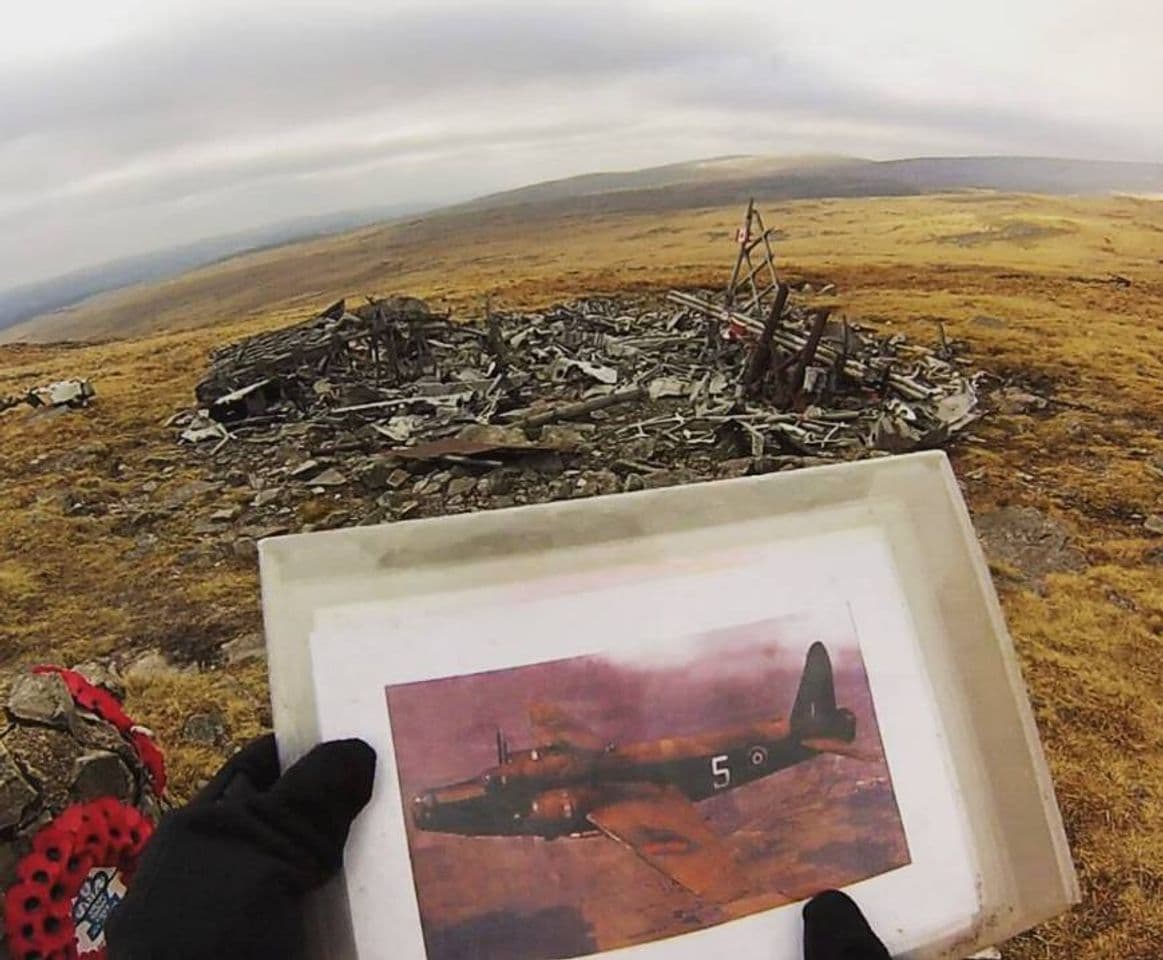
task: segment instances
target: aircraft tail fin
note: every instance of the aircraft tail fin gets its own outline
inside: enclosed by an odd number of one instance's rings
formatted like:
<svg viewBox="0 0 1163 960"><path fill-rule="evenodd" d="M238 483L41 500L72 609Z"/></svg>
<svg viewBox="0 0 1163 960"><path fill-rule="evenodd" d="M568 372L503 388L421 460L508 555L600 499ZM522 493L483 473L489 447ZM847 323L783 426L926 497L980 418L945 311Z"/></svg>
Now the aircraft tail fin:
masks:
<svg viewBox="0 0 1163 960"><path fill-rule="evenodd" d="M791 733L802 740L806 738L825 738L851 742L855 737L855 720L851 712L842 708L837 708L831 663L826 647L818 641L812 644L807 653L805 666L790 717Z"/></svg>

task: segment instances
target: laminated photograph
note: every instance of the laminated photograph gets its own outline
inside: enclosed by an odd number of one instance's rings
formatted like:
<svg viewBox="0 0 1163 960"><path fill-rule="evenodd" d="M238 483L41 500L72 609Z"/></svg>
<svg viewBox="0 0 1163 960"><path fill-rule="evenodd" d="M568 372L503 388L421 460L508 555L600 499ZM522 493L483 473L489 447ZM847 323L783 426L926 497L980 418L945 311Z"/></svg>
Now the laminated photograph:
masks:
<svg viewBox="0 0 1163 960"><path fill-rule="evenodd" d="M322 740L358 735L377 748L379 766L374 797L352 832L343 877L320 897L313 911L315 956L542 960L610 954L660 960L718 955L800 960L802 903L825 888L852 894L895 956L960 958L1064 909L1076 896L1075 877L1007 637L981 633L965 615L952 627L977 634L978 649L945 650L955 598L919 599L941 583L948 563L980 562L971 540L908 561L902 523L923 504L902 481L886 498L870 494L871 471L901 471L885 462L772 477L271 542L264 551L263 570L276 724L286 760ZM896 479L916 481L953 508L944 458L918 457ZM975 696L965 683L991 682L987 661L1001 666L986 698L1010 706L991 728L967 715ZM989 584L971 571L960 586L985 623L1000 625ZM1008 787L1003 798L982 758L1005 741Z"/></svg>

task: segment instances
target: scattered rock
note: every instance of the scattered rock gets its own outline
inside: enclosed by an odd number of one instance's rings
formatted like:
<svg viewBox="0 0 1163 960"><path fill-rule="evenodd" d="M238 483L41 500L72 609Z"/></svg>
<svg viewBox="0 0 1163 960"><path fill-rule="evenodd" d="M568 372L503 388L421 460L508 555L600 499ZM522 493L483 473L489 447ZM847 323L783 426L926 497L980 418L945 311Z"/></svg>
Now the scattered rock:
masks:
<svg viewBox="0 0 1163 960"><path fill-rule="evenodd" d="M289 471L289 476L294 479L305 480L313 478L325 468L316 460L311 459L301 463Z"/></svg>
<svg viewBox="0 0 1163 960"><path fill-rule="evenodd" d="M619 476L610 470L601 470L585 473L578 481L579 491L585 495L606 495L619 492L622 488L622 482Z"/></svg>
<svg viewBox="0 0 1163 960"><path fill-rule="evenodd" d="M676 482L670 470L657 470L645 475L642 479L645 489L658 489L673 485Z"/></svg>
<svg viewBox="0 0 1163 960"><path fill-rule="evenodd" d="M357 467L355 473L355 478L365 490L372 492L379 492L386 486L393 471L392 467L387 459L376 459L364 462Z"/></svg>
<svg viewBox="0 0 1163 960"><path fill-rule="evenodd" d="M0 743L0 831L5 831L21 823L28 810L37 799L37 792L29 782L4 744Z"/></svg>
<svg viewBox="0 0 1163 960"><path fill-rule="evenodd" d="M193 501L221 491L224 487L224 483L201 480L195 480L180 485L168 492L165 502L166 508L175 509L185 506Z"/></svg>
<svg viewBox="0 0 1163 960"><path fill-rule="evenodd" d="M252 537L246 536L242 536L233 540L231 544L231 550L234 556L240 559L247 560L253 560L257 558L258 553L257 546L257 541Z"/></svg>
<svg viewBox="0 0 1163 960"><path fill-rule="evenodd" d="M1070 544L1070 534L1062 524L1033 507L1005 507L975 517L975 526L989 561L1017 569L1029 583L1039 589L1043 589L1043 579L1048 573L1081 571L1087 567L1087 561L1082 552Z"/></svg>
<svg viewBox="0 0 1163 960"><path fill-rule="evenodd" d="M1143 525L1145 529L1152 533L1159 534L1163 534L1163 515L1151 515L1146 518Z"/></svg>
<svg viewBox="0 0 1163 960"><path fill-rule="evenodd" d="M251 632L240 636L221 647L221 652L226 662L230 664L240 664L267 657L264 636L258 632Z"/></svg>
<svg viewBox="0 0 1163 960"><path fill-rule="evenodd" d="M721 462L718 467L717 474L719 478L736 478L748 475L752 471L753 461L751 457L744 457Z"/></svg>
<svg viewBox="0 0 1163 960"><path fill-rule="evenodd" d="M352 524L352 516L350 512L345 510L334 510L329 513L319 522L318 527L321 529L337 529Z"/></svg>
<svg viewBox="0 0 1163 960"><path fill-rule="evenodd" d="M236 505L231 505L215 511L210 514L210 520L217 522L231 522L237 518L241 512L241 508Z"/></svg>
<svg viewBox="0 0 1163 960"><path fill-rule="evenodd" d="M124 668L123 674L126 680L132 682L148 681L160 676L174 675L189 671L178 667L170 663L160 651L154 650L141 655Z"/></svg>
<svg viewBox="0 0 1163 960"><path fill-rule="evenodd" d="M579 429L559 424L552 424L543 428L540 436L539 443L565 451L581 449L585 444L585 436Z"/></svg>
<svg viewBox="0 0 1163 960"><path fill-rule="evenodd" d="M633 492L645 489L645 482L642 474L630 473L625 478L623 485L623 492Z"/></svg>
<svg viewBox="0 0 1163 960"><path fill-rule="evenodd" d="M472 477L459 477L450 481L447 488L447 495L450 497L461 497L466 496L472 492L477 486L477 480Z"/></svg>
<svg viewBox="0 0 1163 960"><path fill-rule="evenodd" d="M260 540L269 537L278 536L290 532L290 527L284 524L269 524L267 525L250 525L239 528L238 533L240 536L253 538L255 540Z"/></svg>
<svg viewBox="0 0 1163 960"><path fill-rule="evenodd" d="M1048 405L1047 401L1043 398L1014 387L1007 387L998 391L992 396L996 410L1001 414L1016 415L1025 414L1046 409Z"/></svg>
<svg viewBox="0 0 1163 960"><path fill-rule="evenodd" d="M109 751L99 750L84 753L74 761L71 783L71 792L78 801L85 801L107 796L120 797L131 796L135 787L132 774L117 754Z"/></svg>
<svg viewBox="0 0 1163 960"><path fill-rule="evenodd" d="M282 488L276 487L272 488L265 488L258 491L252 501L252 505L257 508L261 508L278 502L282 496Z"/></svg>
<svg viewBox="0 0 1163 960"><path fill-rule="evenodd" d="M206 712L194 714L187 718L182 731L182 738L187 742L210 746L219 746L227 740L227 733L224 718L218 710L214 709Z"/></svg>
<svg viewBox="0 0 1163 960"><path fill-rule="evenodd" d="M18 719L45 724L62 729L68 729L74 724L76 712L73 700L62 678L56 674L22 674L13 682L7 705L9 713Z"/></svg>
<svg viewBox="0 0 1163 960"><path fill-rule="evenodd" d="M111 693L120 700L124 699L126 691L120 673L112 663L93 660L76 665L72 669L83 676L92 683L101 687Z"/></svg>
<svg viewBox="0 0 1163 960"><path fill-rule="evenodd" d="M336 487L346 485L349 481L341 472L334 468L330 468L315 476L311 481L312 486L325 487Z"/></svg>
<svg viewBox="0 0 1163 960"><path fill-rule="evenodd" d="M977 315L972 318L970 322L976 325L987 328L998 329L1006 326L1005 321L996 317L985 315Z"/></svg>

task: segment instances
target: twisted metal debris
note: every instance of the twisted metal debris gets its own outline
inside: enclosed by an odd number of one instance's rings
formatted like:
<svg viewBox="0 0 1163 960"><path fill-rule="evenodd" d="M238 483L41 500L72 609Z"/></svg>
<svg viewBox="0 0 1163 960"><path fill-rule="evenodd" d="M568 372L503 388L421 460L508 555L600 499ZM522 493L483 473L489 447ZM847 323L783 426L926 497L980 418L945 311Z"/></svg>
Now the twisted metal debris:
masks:
<svg viewBox="0 0 1163 960"><path fill-rule="evenodd" d="M342 300L301 324L252 337L219 350L196 393L204 412L179 419L183 439L211 450L218 462L245 467L254 486L320 493L350 488L366 504L358 519L391 519L478 505L501 505L778 469L828 460L861 458L945 444L978 416L975 379L945 344L938 352L831 318L827 309L790 303L791 291L776 278L769 252L757 269L746 257L760 245L750 231L750 208L734 277L752 293L673 292L665 299L591 297L530 312L491 311L476 321L456 322L412 298L370 301L350 310ZM754 282L765 269L771 278L764 288Z"/></svg>

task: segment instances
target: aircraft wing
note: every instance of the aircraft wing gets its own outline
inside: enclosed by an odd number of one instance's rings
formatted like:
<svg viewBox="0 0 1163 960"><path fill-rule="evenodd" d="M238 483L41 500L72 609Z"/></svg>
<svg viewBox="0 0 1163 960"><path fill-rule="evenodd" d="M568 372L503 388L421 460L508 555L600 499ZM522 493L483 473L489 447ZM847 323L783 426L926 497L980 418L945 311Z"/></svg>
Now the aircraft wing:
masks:
<svg viewBox="0 0 1163 960"><path fill-rule="evenodd" d="M529 707L530 728L540 745L559 745L587 751L601 751L605 749L606 743L586 727L555 706L543 703L535 703Z"/></svg>
<svg viewBox="0 0 1163 960"><path fill-rule="evenodd" d="M749 892L748 880L721 838L709 828L694 806L676 787L650 784L625 784L618 787L608 802L598 806L587 816L590 822L609 837L626 846L647 863L686 889L709 902L726 903L739 899Z"/></svg>
<svg viewBox="0 0 1163 960"><path fill-rule="evenodd" d="M880 759L880 755L874 751L860 747L839 739L817 738L809 738L801 741L802 745L818 752L835 754L866 762L874 762Z"/></svg>

